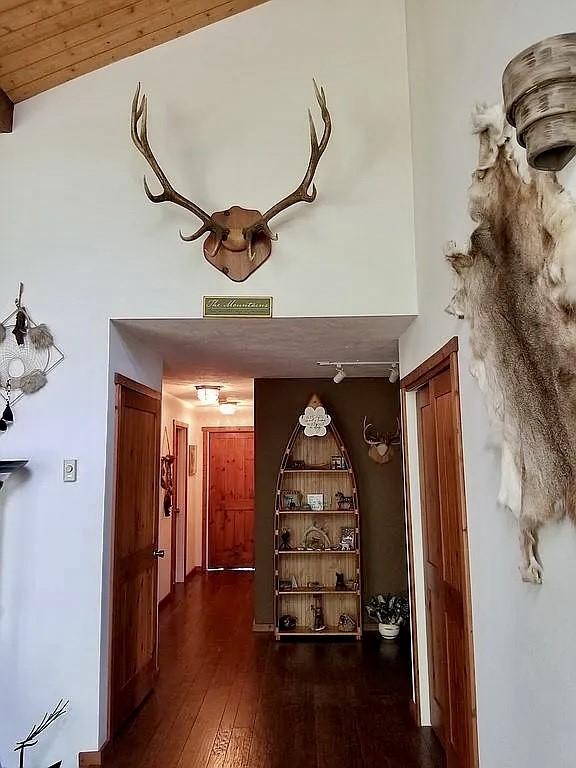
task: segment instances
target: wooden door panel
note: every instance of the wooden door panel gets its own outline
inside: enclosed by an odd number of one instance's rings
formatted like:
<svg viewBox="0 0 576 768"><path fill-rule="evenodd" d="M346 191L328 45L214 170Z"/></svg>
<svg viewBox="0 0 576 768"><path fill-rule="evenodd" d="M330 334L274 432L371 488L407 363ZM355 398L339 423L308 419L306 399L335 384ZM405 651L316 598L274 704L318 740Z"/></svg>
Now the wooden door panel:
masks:
<svg viewBox="0 0 576 768"><path fill-rule="evenodd" d="M454 441L453 415L453 404L451 392L436 397L436 414L438 457L438 486L441 520L445 522L442 528L443 574L444 580L457 590L461 589L462 569L462 556L460 543L461 529L457 477L457 460Z"/></svg>
<svg viewBox="0 0 576 768"><path fill-rule="evenodd" d="M159 394L149 395L133 389L127 383L118 386L114 544L111 676L111 726L113 735L153 687L157 667L157 561L153 554L157 546L160 400Z"/></svg>
<svg viewBox="0 0 576 768"><path fill-rule="evenodd" d="M432 725L445 750L448 768L472 768L471 737L473 718L470 702L470 666L464 588L467 566L459 484L458 432L456 418L457 401L450 369L448 368L430 379L417 393L417 402L426 601L431 714Z"/></svg>
<svg viewBox="0 0 576 768"><path fill-rule="evenodd" d="M209 433L209 446L208 459L209 463L208 522L208 567L252 567L254 563L254 544L253 537L254 515L254 456L253 431L230 431L220 432L214 431Z"/></svg>
<svg viewBox="0 0 576 768"><path fill-rule="evenodd" d="M436 567L442 567L442 526L440 510L437 473L431 469L437 466L437 457L436 436L433 406L424 403L420 410L420 442L421 464L423 471L425 502L423 509L426 519L424 527L425 539L425 560ZM424 395L428 399L428 387L426 387L422 398L424 402Z"/></svg>

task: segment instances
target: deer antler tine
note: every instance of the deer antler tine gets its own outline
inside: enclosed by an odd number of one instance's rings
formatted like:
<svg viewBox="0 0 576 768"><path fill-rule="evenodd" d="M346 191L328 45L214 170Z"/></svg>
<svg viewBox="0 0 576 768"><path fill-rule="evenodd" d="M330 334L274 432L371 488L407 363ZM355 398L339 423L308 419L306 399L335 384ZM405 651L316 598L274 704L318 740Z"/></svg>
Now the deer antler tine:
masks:
<svg viewBox="0 0 576 768"><path fill-rule="evenodd" d="M313 184L314 175L320 160L327 146L331 133L331 118L327 107L324 89L319 87L313 78L314 91L321 113L324 124L324 131L319 142L315 123L310 109L308 112L311 149L309 161L304 177L299 185L295 190L273 206L260 217L256 222L246 229L244 233L247 240L258 231L264 232L268 235L269 231L268 222L275 216L289 207L300 202L313 202L317 194L316 188ZM312 192L308 191L312 185Z"/></svg>
<svg viewBox="0 0 576 768"><path fill-rule="evenodd" d="M179 232L181 239L187 242L193 241L200 237L204 234L210 231L210 228L208 224L203 224L198 230L191 235L184 235L180 229Z"/></svg>
<svg viewBox="0 0 576 768"><path fill-rule="evenodd" d="M313 84L316 98L321 109L326 107L326 99L325 97L324 86L319 89L315 78L313 78Z"/></svg>
<svg viewBox="0 0 576 768"><path fill-rule="evenodd" d="M310 109L308 109L308 113L311 143L312 147L312 151L315 152L318 150L318 143L317 134L312 114Z"/></svg>

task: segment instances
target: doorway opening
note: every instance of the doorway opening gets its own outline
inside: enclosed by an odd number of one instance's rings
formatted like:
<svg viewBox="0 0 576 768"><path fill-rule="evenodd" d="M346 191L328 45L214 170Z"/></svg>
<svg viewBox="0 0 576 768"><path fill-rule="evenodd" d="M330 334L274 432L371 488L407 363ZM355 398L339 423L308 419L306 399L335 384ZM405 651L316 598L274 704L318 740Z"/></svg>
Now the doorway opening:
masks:
<svg viewBox="0 0 576 768"><path fill-rule="evenodd" d="M252 687L259 674L259 653L274 645L274 540L274 501L279 469L288 440L301 411L315 393L333 414L354 465L361 508L362 546L362 603L378 593L406 594L408 584L401 459L381 465L374 460L364 438L362 424L365 416L382 432L394 433L400 402L398 385L383 376L381 367L355 371L336 383L317 362L326 359L350 359L350 348L363 360L397 359L397 339L411 318L321 318L259 321L123 321L117 325L132 359L145 352L150 362L157 354L162 383L162 427L168 430L175 459L173 512L167 516L158 502L158 549L168 556L157 561L159 601L168 593L174 596L160 610L160 676L152 686L159 696L171 680L184 672L196 642L206 649L237 635L227 618L251 616L250 622L242 624L238 663L249 665L245 672ZM409 645L381 646L376 625L368 623L363 612L354 618L365 626L361 652L354 654L346 637L313 644L314 654L333 658L334 681L345 664L354 679L362 680L362 664L389 663L376 698L369 704L384 717L385 697L402 711L408 711L411 667L409 632L405 637ZM232 416L198 402L197 386L212 386L237 406ZM213 666L206 666L203 694L209 701L223 683ZM435 743L424 729L420 733L432 766L443 765ZM264 712L258 711L248 717L252 750L257 729L269 727ZM305 707L299 717L314 718L319 705L303 688ZM296 640L285 639L277 652L284 658L297 651ZM157 694L153 693L129 722L134 728ZM336 717L346 721L347 704L343 701ZM252 575L227 570L256 567ZM333 586L324 600L340 599ZM225 709L235 706L227 687ZM326 513L336 510L332 499L326 499ZM194 640L180 629L195 627ZM209 743L216 749L219 724ZM207 650L206 665L218 664ZM271 695L281 681L269 681ZM307 588L307 574L297 576ZM182 733L184 749L191 735ZM328 737L319 722L320 739ZM351 742L358 745L362 737L354 735ZM358 765L371 765L364 756ZM216 607L208 609L208 595ZM415 757L405 765L419 765ZM365 744L366 755L373 745Z"/></svg>

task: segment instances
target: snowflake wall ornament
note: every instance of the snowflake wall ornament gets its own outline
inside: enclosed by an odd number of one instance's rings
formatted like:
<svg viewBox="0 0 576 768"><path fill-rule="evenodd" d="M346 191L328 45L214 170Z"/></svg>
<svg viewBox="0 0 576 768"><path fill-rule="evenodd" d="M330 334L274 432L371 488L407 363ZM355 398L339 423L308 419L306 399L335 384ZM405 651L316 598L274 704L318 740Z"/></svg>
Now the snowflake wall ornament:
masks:
<svg viewBox="0 0 576 768"><path fill-rule="evenodd" d="M14 421L13 405L24 396L32 394L44 387L47 382L47 376L64 358L62 351L56 346L51 332L45 324L36 324L22 303L23 286L21 282L18 297L15 301L16 308L0 325L0 396L4 401L4 408L0 407L0 433L5 432Z"/></svg>
<svg viewBox="0 0 576 768"><path fill-rule="evenodd" d="M325 408L321 406L316 407L308 406L299 418L300 425L304 427L304 435L307 437L317 436L322 437L327 434L327 427L331 422L331 416L327 414Z"/></svg>

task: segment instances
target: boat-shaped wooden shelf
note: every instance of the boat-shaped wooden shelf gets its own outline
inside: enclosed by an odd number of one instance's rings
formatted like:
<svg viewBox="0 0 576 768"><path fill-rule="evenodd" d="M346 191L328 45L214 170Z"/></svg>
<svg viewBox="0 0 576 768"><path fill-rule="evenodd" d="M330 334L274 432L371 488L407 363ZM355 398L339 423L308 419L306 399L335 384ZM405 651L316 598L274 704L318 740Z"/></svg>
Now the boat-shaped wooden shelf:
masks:
<svg viewBox="0 0 576 768"><path fill-rule="evenodd" d="M275 576L275 639L293 637L345 637L361 639L361 584L360 515L355 475L348 452L335 426L333 414L329 413L331 420L324 435L306 436L303 427L298 420L284 453L279 470L276 490L274 540ZM354 589L336 589L337 573L342 574L339 581L355 585ZM314 409L323 405L315 394L307 405ZM314 629L314 615L320 607L322 621L315 624L323 629ZM289 616L293 629L286 628L288 622L280 620ZM295 584L290 590L284 587L287 581ZM322 585L316 588L306 587L310 583Z"/></svg>

